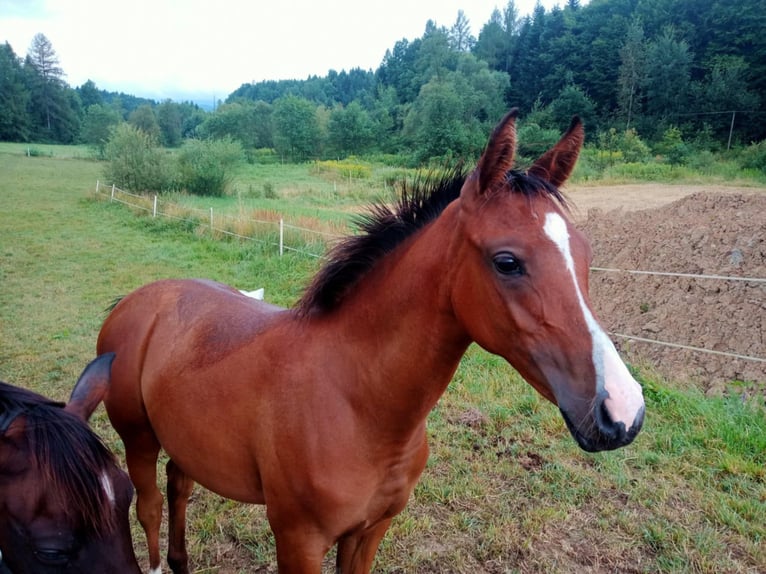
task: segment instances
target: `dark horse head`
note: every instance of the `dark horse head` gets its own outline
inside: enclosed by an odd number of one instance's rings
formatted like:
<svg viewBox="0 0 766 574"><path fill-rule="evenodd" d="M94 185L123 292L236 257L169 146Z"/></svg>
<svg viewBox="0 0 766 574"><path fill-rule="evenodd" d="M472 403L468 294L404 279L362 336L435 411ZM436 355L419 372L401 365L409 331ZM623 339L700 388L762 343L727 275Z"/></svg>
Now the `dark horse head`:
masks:
<svg viewBox="0 0 766 574"><path fill-rule="evenodd" d="M107 383L112 359L112 355L98 358L85 369L77 384L95 382L94 392L75 391L66 406L24 389L0 382L0 552L0 572L17 574L82 573L140 573L133 551L128 516L133 489L128 476L118 467L112 454L85 422L101 399Z"/></svg>

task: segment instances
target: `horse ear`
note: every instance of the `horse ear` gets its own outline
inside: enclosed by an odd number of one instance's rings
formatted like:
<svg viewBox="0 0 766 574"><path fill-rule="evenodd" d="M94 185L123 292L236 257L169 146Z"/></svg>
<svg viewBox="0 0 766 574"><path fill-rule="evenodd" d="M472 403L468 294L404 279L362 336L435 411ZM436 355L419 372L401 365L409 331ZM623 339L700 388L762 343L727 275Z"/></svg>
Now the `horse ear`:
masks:
<svg viewBox="0 0 766 574"><path fill-rule="evenodd" d="M64 409L87 421L98 405L103 399L108 389L110 381L111 365L115 357L115 353L107 353L98 357L86 366L79 378Z"/></svg>
<svg viewBox="0 0 766 574"><path fill-rule="evenodd" d="M556 145L542 156L528 169L528 173L539 177L558 187L566 181L571 174L574 168L584 141L584 130L582 122L578 116L574 116L568 129Z"/></svg>
<svg viewBox="0 0 766 574"><path fill-rule="evenodd" d="M515 121L518 114L518 109L513 107L503 118L493 131L489 139L487 146L478 163L477 170L479 177L479 188L482 192L491 188L506 177L507 172L512 168L515 159L516 143L516 132Z"/></svg>

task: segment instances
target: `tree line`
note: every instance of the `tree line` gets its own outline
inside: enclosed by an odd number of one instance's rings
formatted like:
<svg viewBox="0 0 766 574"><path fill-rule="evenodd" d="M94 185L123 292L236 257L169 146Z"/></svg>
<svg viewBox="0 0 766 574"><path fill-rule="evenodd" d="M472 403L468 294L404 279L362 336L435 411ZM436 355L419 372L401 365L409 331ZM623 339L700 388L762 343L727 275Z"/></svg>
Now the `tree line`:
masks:
<svg viewBox="0 0 766 574"><path fill-rule="evenodd" d="M114 126L126 121L166 146L175 147L188 138L212 139L228 137L247 150L271 149L283 159L298 161L377 153L415 164L444 157L477 157L493 124L512 105L522 109L522 128L530 130L529 146L545 145L565 128L574 113L584 118L591 141L601 141L621 133L654 144L673 138L713 151L766 139L766 38L766 15L761 0L593 0L582 7L579 0L548 10L538 4L531 15L522 17L511 0L482 25L476 37L462 10L450 27L427 22L421 38L401 40L388 50L377 70L329 71L325 77L243 84L211 113L191 103L157 102L101 91L90 81L72 90L65 82L52 45L39 34L22 61L7 43L0 47L0 141L86 142L103 154Z"/></svg>

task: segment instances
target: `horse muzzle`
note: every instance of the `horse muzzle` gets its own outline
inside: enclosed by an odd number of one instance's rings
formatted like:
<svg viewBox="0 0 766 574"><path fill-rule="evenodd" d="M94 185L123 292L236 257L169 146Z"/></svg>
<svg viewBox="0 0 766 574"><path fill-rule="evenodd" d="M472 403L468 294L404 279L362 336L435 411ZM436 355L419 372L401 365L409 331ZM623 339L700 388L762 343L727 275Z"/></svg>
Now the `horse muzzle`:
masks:
<svg viewBox="0 0 766 574"><path fill-rule="evenodd" d="M593 409L587 418L579 424L576 424L564 409L560 409L568 429L581 448L588 452L596 452L616 449L630 444L635 438L641 429L644 421L645 407L641 406L629 428L623 421L614 421L606 408L605 402L608 395L602 394L594 402Z"/></svg>

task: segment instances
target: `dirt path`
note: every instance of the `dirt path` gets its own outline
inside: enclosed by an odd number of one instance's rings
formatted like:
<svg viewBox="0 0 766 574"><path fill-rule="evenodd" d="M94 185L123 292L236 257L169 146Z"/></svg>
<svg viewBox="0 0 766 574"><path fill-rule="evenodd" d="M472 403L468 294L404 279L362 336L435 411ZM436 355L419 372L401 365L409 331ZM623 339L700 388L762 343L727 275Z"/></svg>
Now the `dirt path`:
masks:
<svg viewBox="0 0 766 574"><path fill-rule="evenodd" d="M682 185L650 183L639 184L587 186L583 185L570 186L566 190L567 197L574 205L574 217L579 221L586 219L588 211L595 208L607 211L621 208L626 211L633 211L659 207L693 194L700 192L731 195L732 194L761 194L766 195L766 187L754 187L711 185Z"/></svg>

